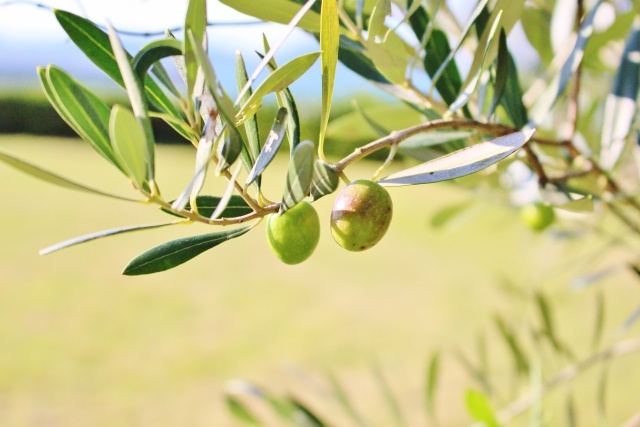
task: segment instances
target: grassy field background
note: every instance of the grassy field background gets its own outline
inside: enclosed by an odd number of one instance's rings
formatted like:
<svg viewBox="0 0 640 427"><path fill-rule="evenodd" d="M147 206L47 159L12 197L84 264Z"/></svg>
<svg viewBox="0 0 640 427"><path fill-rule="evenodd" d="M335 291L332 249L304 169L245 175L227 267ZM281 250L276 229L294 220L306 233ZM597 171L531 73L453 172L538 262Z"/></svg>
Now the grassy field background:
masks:
<svg viewBox="0 0 640 427"><path fill-rule="evenodd" d="M37 251L51 244L86 233L126 225L160 222L168 218L154 207L111 200L62 189L34 179L0 163L0 412L3 426L236 426L224 408L222 392L226 382L239 377L282 391L308 392L323 382L325 372L334 372L353 396L353 400L380 426L394 425L371 378L371 366L377 363L401 401L411 426L426 425L421 399L426 358L435 351L460 348L472 355L477 335L493 328L492 314L499 311L517 327L532 316L533 308L517 293L542 290L554 301L561 335L586 352L592 328L594 290L575 292L568 287L572 275L597 268L590 257L596 247L596 238L570 242L532 233L519 222L516 211L488 198L439 231L429 225L434 212L474 195L450 184L391 189L395 216L387 236L378 246L364 253L348 253L333 243L327 226L332 197L323 198L316 205L323 221L322 240L313 258L296 267L282 265L268 249L262 226L173 270L147 277L122 277L119 271L136 255L169 239L212 231L204 226L192 225L119 236L82 245L43 257ZM79 140L0 135L0 149L78 181L125 195L133 195L128 183ZM628 357L611 367L610 418L619 422L637 410L640 387L639 358ZM616 329L636 307L640 294L631 277L621 272L600 284L607 297L607 340L614 338ZM167 198L178 194L191 177L193 151L183 145L158 147L158 182ZM443 425L463 425L468 422L462 402L465 385L472 383L454 362L444 361L449 373L437 400ZM593 375L574 390L585 411L581 425L589 425L593 411ZM283 184L283 158L272 170L270 197L276 199ZM511 361L498 355L491 361L497 377L508 376ZM376 166L367 164L348 170L350 178L369 177ZM505 345L494 337L488 346L499 354ZM549 368L549 374L561 368L560 364Z"/></svg>

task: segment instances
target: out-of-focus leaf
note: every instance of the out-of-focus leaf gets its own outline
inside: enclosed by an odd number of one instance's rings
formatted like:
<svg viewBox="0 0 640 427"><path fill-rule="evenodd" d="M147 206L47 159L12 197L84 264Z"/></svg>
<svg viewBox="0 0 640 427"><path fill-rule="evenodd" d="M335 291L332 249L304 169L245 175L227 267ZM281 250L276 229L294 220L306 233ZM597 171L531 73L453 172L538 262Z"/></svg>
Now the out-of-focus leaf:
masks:
<svg viewBox="0 0 640 427"><path fill-rule="evenodd" d="M233 195L222 213L219 217L226 218L236 218L253 212L253 210L240 195ZM210 217L218 206L221 198L219 197L207 195L198 195L195 199L195 207L198 213L204 217ZM171 215L181 217L181 216L168 210L162 209L165 212ZM186 210L191 210L193 206L189 203L183 208Z"/></svg>
<svg viewBox="0 0 640 427"><path fill-rule="evenodd" d="M379 138L389 135L391 132L386 128L380 124L375 120L366 112L362 108L358 102L353 102L354 107L354 111L358 113L375 133L377 134Z"/></svg>
<svg viewBox="0 0 640 427"><path fill-rule="evenodd" d="M470 202L464 200L464 202L448 205L441 209L437 211L431 218L430 223L433 228L441 228L445 226L462 213L465 212L470 205Z"/></svg>
<svg viewBox="0 0 640 427"><path fill-rule="evenodd" d="M252 182L260 176L271 162L279 149L286 133L286 121L288 113L286 108L282 107L278 111L273 125L258 157L252 169L249 174L245 183L245 188L249 186Z"/></svg>
<svg viewBox="0 0 640 427"><path fill-rule="evenodd" d="M573 395L570 390L567 395L566 406L566 422L567 427L575 427L578 425L577 421L577 417L574 398L573 399Z"/></svg>
<svg viewBox="0 0 640 427"><path fill-rule="evenodd" d="M546 67L550 64L554 56L551 46L550 29L551 14L547 11L541 8L528 6L524 8L521 21L524 32L529 42L537 52L541 60L542 64Z"/></svg>
<svg viewBox="0 0 640 427"><path fill-rule="evenodd" d="M501 30L499 40L499 44L495 80L493 98L487 113L487 117L493 116L495 109L502 100L509 77L509 53L507 45L506 34L502 28Z"/></svg>
<svg viewBox="0 0 640 427"><path fill-rule="evenodd" d="M305 427L328 427L328 424L323 421L320 416L315 413L305 404L295 398L289 398L288 400L289 404L293 407L293 412L291 415L292 420L298 425Z"/></svg>
<svg viewBox="0 0 640 427"><path fill-rule="evenodd" d="M620 328L620 331L623 333L629 330L640 318L640 307L639 307L631 313Z"/></svg>
<svg viewBox="0 0 640 427"><path fill-rule="evenodd" d="M21 160L11 155L0 152L0 161L1 161L23 172L34 177L50 183L56 185L66 188L95 194L98 195L114 198L121 200L138 202L138 200L120 196L109 193L80 184L36 166Z"/></svg>
<svg viewBox="0 0 640 427"><path fill-rule="evenodd" d="M598 383L597 396L597 400L596 404L601 418L606 421L607 413L607 389L609 368L608 363L605 362L602 367L600 374Z"/></svg>
<svg viewBox="0 0 640 427"><path fill-rule="evenodd" d="M455 355L463 367L467 372L483 389L487 393L491 394L493 389L489 379L485 375L481 368L480 369L475 366L474 365L461 350L457 349Z"/></svg>
<svg viewBox="0 0 640 427"><path fill-rule="evenodd" d="M258 2L254 0L219 0L224 4L244 14L255 17L266 22L274 22L282 24L288 24L295 15L300 10L300 6L293 2L286 0L271 0L268 2ZM298 24L299 27L307 31L314 33L320 32L320 14L310 10L305 15Z"/></svg>
<svg viewBox="0 0 640 427"><path fill-rule="evenodd" d="M199 61L196 57L195 50L195 46L202 47L205 41L207 21L207 9L206 0L189 0L184 24L185 34L190 33L190 36L185 36L183 49L186 69L187 84L188 94L200 95L195 91L198 72Z"/></svg>
<svg viewBox="0 0 640 427"><path fill-rule="evenodd" d="M601 141L600 165L607 170L613 169L620 157L627 142L627 138L636 115L636 102L640 85L640 63L638 59L640 55L640 18L634 23L634 28L627 39L621 62L616 74L613 88L606 101L604 112Z"/></svg>
<svg viewBox="0 0 640 427"><path fill-rule="evenodd" d="M314 144L309 141L302 141L295 149L291 158L281 205L280 210L280 214L291 208L303 199L309 194L314 168Z"/></svg>
<svg viewBox="0 0 640 427"><path fill-rule="evenodd" d="M235 397L230 395L226 395L225 398L226 404L229 411L235 418L247 424L260 425L262 424L258 416L254 415L250 409L239 399Z"/></svg>
<svg viewBox="0 0 640 427"><path fill-rule="evenodd" d="M557 55L562 49L566 42L570 39L574 26L574 21L577 13L578 3L572 0L556 0L551 13L550 32L550 38L552 51Z"/></svg>
<svg viewBox="0 0 640 427"><path fill-rule="evenodd" d="M363 427L368 427L368 424L361 415L351 402L346 392L335 375L329 374L329 379L332 389L332 393L345 411L358 426Z"/></svg>
<svg viewBox="0 0 640 427"><path fill-rule="evenodd" d="M367 50L373 63L380 72L391 82L397 84L403 84L406 78L405 73L410 58L402 40L396 33L385 26L384 24L386 16L391 15L391 0L379 0L373 11L368 29Z"/></svg>
<svg viewBox="0 0 640 427"><path fill-rule="evenodd" d="M115 155L109 140L108 128L109 128L110 107L94 94L80 84L59 68L49 65L46 69L38 68L38 74L41 84L48 99L58 113L77 134L91 145L93 149L112 164L124 172Z"/></svg>
<svg viewBox="0 0 640 427"><path fill-rule="evenodd" d="M436 132L431 132L415 135L401 142L398 147L400 152L404 154L422 161L432 160L434 156L434 152L431 148L439 145L450 144L456 144L461 143L474 133L470 131L440 131Z"/></svg>
<svg viewBox="0 0 640 427"><path fill-rule="evenodd" d="M237 229L178 239L157 246L133 259L125 268L123 272L124 275L136 275L149 274L167 270L175 267L188 261L207 250L211 249L231 239L236 238L246 233L251 227L245 227Z"/></svg>
<svg viewBox="0 0 640 427"><path fill-rule="evenodd" d="M435 398L440 372L440 354L436 351L431 357L427 367L425 386L425 403L428 414L432 419L435 418L436 413Z"/></svg>
<svg viewBox="0 0 640 427"><path fill-rule="evenodd" d="M332 193L337 189L339 182L339 177L334 168L329 164L318 158L314 164L314 168L310 192L312 199L317 200L324 196Z"/></svg>
<svg viewBox="0 0 640 427"><path fill-rule="evenodd" d="M374 369L374 376L377 381L378 386L395 421L394 425L401 426L408 426L397 399L386 380L379 366L375 364Z"/></svg>
<svg viewBox="0 0 640 427"><path fill-rule="evenodd" d="M109 133L112 145L120 163L124 168L128 176L135 184L138 189L143 189L148 182L147 175L148 171L147 166L147 152L144 132L140 124L132 112L126 108L119 105L115 105L112 110L109 125Z"/></svg>
<svg viewBox="0 0 640 427"><path fill-rule="evenodd" d="M323 155L324 140L332 102L333 90L338 59L338 54L340 30L338 11L338 3L333 1L323 1L321 5L321 23L320 36L322 87L322 96L319 141L319 152Z"/></svg>
<svg viewBox="0 0 640 427"><path fill-rule="evenodd" d="M150 188L152 192L156 191L154 182L155 178L155 140L150 119L148 115L148 107L147 98L143 96L144 88L138 77L134 72L131 66L130 57L122 46L114 28L110 26L109 31L109 39L111 43L111 47L121 74L131 105L133 112L142 132L144 138L141 142L145 150L146 181L150 183Z"/></svg>
<svg viewBox="0 0 640 427"><path fill-rule="evenodd" d="M608 267L604 269L600 269L596 271L583 276L578 277L571 282L571 287L577 290L585 288L592 285L617 272L624 268L624 264L616 264L616 265Z"/></svg>
<svg viewBox="0 0 640 427"><path fill-rule="evenodd" d="M534 130L528 129L524 131L514 133L468 147L401 172L389 176L380 181L381 185L388 186L411 185L423 184L453 179L479 171L503 159L513 153L527 142L533 134Z"/></svg>
<svg viewBox="0 0 640 427"><path fill-rule="evenodd" d="M592 347L595 351L599 345L601 341L604 328L605 316L606 315L605 308L604 295L602 291L601 291L596 294L595 314L594 327L592 337Z"/></svg>
<svg viewBox="0 0 640 427"><path fill-rule="evenodd" d="M481 42L481 46L484 46L484 50L477 50L468 76L462 87L462 91L449 107L449 112L454 113L464 106L475 92L478 82L485 66L485 59L487 63L492 59L487 57L490 49L493 45L495 35L501 24L502 10L496 16L491 27L486 35L486 40L484 34Z"/></svg>
<svg viewBox="0 0 640 427"><path fill-rule="evenodd" d="M501 335L508 347L514 360L514 365L517 372L522 375L528 375L530 366L528 359L512 329L505 323L501 317L496 316L495 321Z"/></svg>
<svg viewBox="0 0 640 427"><path fill-rule="evenodd" d="M270 74L254 92L236 115L237 124L241 124L249 118L261 107L264 96L270 93L283 90L305 73L316 61L320 55L319 51L299 56L280 67Z"/></svg>
<svg viewBox="0 0 640 427"><path fill-rule="evenodd" d="M110 77L116 83L124 88L124 81L112 50L108 35L102 30L90 21L72 13L60 10L54 10L55 17L70 38L90 60ZM148 76L144 82L147 97L152 104L161 111L168 113L176 117L182 117L180 110L176 108L157 83ZM127 54L128 59L131 60L131 56Z"/></svg>
<svg viewBox="0 0 640 427"><path fill-rule="evenodd" d="M557 100L563 93L569 81L579 66L583 57L585 47L589 38L593 32L593 22L602 0L597 0L596 3L584 19L579 29L577 38L569 55L565 61L559 72L555 74L542 93L538 95L537 100L534 105L530 110L530 119L529 126L533 128L542 123L549 113Z"/></svg>
<svg viewBox="0 0 640 427"><path fill-rule="evenodd" d="M499 427L500 425L497 419L496 414L489 400L485 394L477 390L468 390L465 395L465 405L468 413L473 419L482 423L487 427Z"/></svg>
<svg viewBox="0 0 640 427"><path fill-rule="evenodd" d="M172 221L174 222L156 224L140 225L115 228L115 229L106 230L90 234L75 238L50 246L39 251L39 255L45 255L72 246L110 236L136 231L154 229L177 224L182 221Z"/></svg>
<svg viewBox="0 0 640 427"><path fill-rule="evenodd" d="M548 339L557 352L561 353L564 352L564 348L557 336L554 323L549 300L541 293L536 293L535 297L536 303L542 324L542 332Z"/></svg>

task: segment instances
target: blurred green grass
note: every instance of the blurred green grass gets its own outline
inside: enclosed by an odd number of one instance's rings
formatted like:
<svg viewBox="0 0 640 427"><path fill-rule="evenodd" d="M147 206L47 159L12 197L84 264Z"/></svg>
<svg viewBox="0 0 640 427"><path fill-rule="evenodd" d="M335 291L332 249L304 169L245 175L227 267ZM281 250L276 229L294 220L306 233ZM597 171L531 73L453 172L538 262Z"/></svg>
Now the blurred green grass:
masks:
<svg viewBox="0 0 640 427"><path fill-rule="evenodd" d="M222 390L226 381L238 377L277 387L299 386L299 379L289 371L293 365L313 373L336 371L373 419L384 420L384 409L377 405L368 369L377 360L417 425L424 420L418 411L426 357L436 349L471 348L478 334L491 328L493 312L499 311L520 321L531 315L524 300L505 292L504 283L514 283L517 292L544 289L562 310L557 316L566 323L560 332L579 343L588 342L592 312L592 295L568 290L569 275L585 266L570 260L586 260L598 241L563 242L549 236L533 234L519 223L514 211L490 199L474 203L476 207L441 231L430 227L430 217L440 209L473 196L466 191L447 183L391 190L395 216L387 236L378 246L364 253L347 253L334 244L327 229L332 197L322 199L315 205L324 220L320 245L311 260L297 266L284 266L269 251L262 226L173 270L148 277L123 277L118 273L137 254L168 239L211 231L206 226L192 225L113 237L40 257L37 250L62 240L106 228L162 221L166 216L151 206L124 203L66 190L36 180L1 164L0 169L0 237L0 412L5 426L59 425L64 426L194 426L233 425L223 405ZM128 183L79 140L18 136L0 136L0 149L73 179L120 194L133 195ZM158 181L167 199L179 193L192 174L192 150L185 146L158 146ZM615 276L608 287L610 332L635 308L639 290L617 284L626 277ZM460 386L471 382L457 371L439 399L448 426L465 423ZM284 158L268 171L268 197L277 198L284 184ZM351 179L370 176L377 165L366 163L346 170ZM623 371L616 378L625 384L624 395L633 395L632 378ZM629 413L630 398L615 402L620 414ZM494 366L497 376L504 376L509 367L507 362ZM208 186L206 191L219 192L221 185Z"/></svg>

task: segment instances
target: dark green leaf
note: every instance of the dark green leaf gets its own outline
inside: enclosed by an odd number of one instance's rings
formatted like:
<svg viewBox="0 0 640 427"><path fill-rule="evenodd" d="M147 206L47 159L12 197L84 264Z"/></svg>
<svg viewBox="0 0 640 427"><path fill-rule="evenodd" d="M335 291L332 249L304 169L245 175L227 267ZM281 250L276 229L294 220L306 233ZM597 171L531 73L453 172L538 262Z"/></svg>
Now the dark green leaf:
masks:
<svg viewBox="0 0 640 427"><path fill-rule="evenodd" d="M499 42L497 62L493 98L487 114L487 118L493 116L495 109L501 101L504 93L509 76L509 53L507 45L506 34L503 29L500 30Z"/></svg>
<svg viewBox="0 0 640 427"><path fill-rule="evenodd" d="M123 272L124 275L136 275L149 274L164 271L175 267L188 261L204 252L217 246L231 239L236 238L246 233L251 227L244 227L236 229L190 237L174 240L155 247L132 260L125 268Z"/></svg>
<svg viewBox="0 0 640 427"><path fill-rule="evenodd" d="M300 401L294 398L289 398L288 401L292 406L294 410L292 418L297 425L303 427L328 427L328 425L316 414L306 405Z"/></svg>
<svg viewBox="0 0 640 427"><path fill-rule="evenodd" d="M255 166L255 162L259 155L261 147L259 131L258 116L256 114L245 122L244 126L247 137L248 147L248 151L251 160L250 163ZM248 77L243 57L241 53L237 51L236 56L236 79L238 91L241 91L248 82ZM239 101L242 105L248 100L253 91L250 86ZM260 186L260 182L258 180L258 187Z"/></svg>
<svg viewBox="0 0 640 427"><path fill-rule="evenodd" d="M219 217L226 218L236 218L253 212L253 210L240 195L233 195L222 213ZM210 217L220 202L220 197L205 195L198 195L195 200L196 201L195 205L198 213L205 217ZM165 209L161 209L165 212L172 215L180 217L180 215ZM184 209L188 211L192 209L190 203L187 203Z"/></svg>
<svg viewBox="0 0 640 427"><path fill-rule="evenodd" d="M390 84L390 82L381 74L367 55L363 46L357 41L351 39L341 34L338 57L340 62L353 71L368 80L383 84Z"/></svg>
<svg viewBox="0 0 640 427"><path fill-rule="evenodd" d="M271 162L279 149L286 133L286 121L288 113L286 108L282 107L278 111L273 125L263 147L245 183L245 188L249 186L254 180L260 176Z"/></svg>
<svg viewBox="0 0 640 427"><path fill-rule="evenodd" d="M1 161L23 172L34 177L65 188L76 190L128 201L140 201L104 192L72 181L53 173L31 164L23 161L15 157L5 153L0 152L0 161Z"/></svg>
<svg viewBox="0 0 640 427"><path fill-rule="evenodd" d="M309 194L314 168L314 156L315 148L313 143L309 141L302 141L295 149L291 158L284 192L280 210L280 214L294 206Z"/></svg>
<svg viewBox="0 0 640 427"><path fill-rule="evenodd" d="M69 37L92 62L120 86L124 87L124 82L110 44L108 35L102 30L90 21L72 13L60 10L53 10L56 18ZM146 94L150 102L161 111L168 113L176 117L182 117L181 112L177 109L155 81L147 76L145 83ZM132 57L127 54L130 61Z"/></svg>
<svg viewBox="0 0 640 427"><path fill-rule="evenodd" d="M481 422L487 427L499 427L496 415L487 396L481 392L476 390L468 390L465 397L465 402L468 414L475 420Z"/></svg>
<svg viewBox="0 0 640 427"><path fill-rule="evenodd" d="M182 55L182 45L177 39L167 38L166 39L154 40L143 47L132 60L132 65L141 82L145 80L148 71L157 61L170 56Z"/></svg>
<svg viewBox="0 0 640 427"><path fill-rule="evenodd" d="M216 169L216 175L220 175L224 171L228 169L238 158L242 152L243 144L237 131L227 128L224 132L224 138L218 145L217 153L218 157L218 163Z"/></svg>
<svg viewBox="0 0 640 427"><path fill-rule="evenodd" d="M501 102L513 124L516 129L521 129L526 125L529 120L527 111L522 101L523 95L515 62L511 54L509 52L508 57L509 63L507 81L503 96Z"/></svg>
<svg viewBox="0 0 640 427"><path fill-rule="evenodd" d="M324 196L332 193L337 189L339 182L339 177L334 168L329 164L319 159L314 163L314 168L310 192L312 200L317 200Z"/></svg>
<svg viewBox="0 0 640 427"><path fill-rule="evenodd" d="M156 224L121 227L89 234L62 242L43 249L39 251L40 255L45 255L65 248L98 239L124 233L159 228L180 223L180 221L173 221L175 222Z"/></svg>
<svg viewBox="0 0 640 427"><path fill-rule="evenodd" d="M534 130L525 130L500 137L490 141L486 141L454 152L445 156L427 162L420 165L389 176L381 180L380 184L386 186L417 185L453 179L479 171L503 159L513 153L525 144L533 134Z"/></svg>

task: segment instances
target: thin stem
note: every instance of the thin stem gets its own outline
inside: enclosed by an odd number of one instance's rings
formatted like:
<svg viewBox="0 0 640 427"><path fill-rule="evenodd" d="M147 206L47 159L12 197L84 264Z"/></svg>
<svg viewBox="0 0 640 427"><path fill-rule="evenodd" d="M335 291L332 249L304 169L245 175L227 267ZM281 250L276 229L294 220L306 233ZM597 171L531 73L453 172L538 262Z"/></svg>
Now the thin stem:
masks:
<svg viewBox="0 0 640 427"><path fill-rule="evenodd" d="M636 338L619 342L604 350L594 354L574 364L567 366L538 390L534 390L524 395L503 409L498 414L498 418L501 423L505 423L529 408L543 396L559 386L569 382L583 372L596 365L614 358L630 354L636 353L640 351L640 339Z"/></svg>

